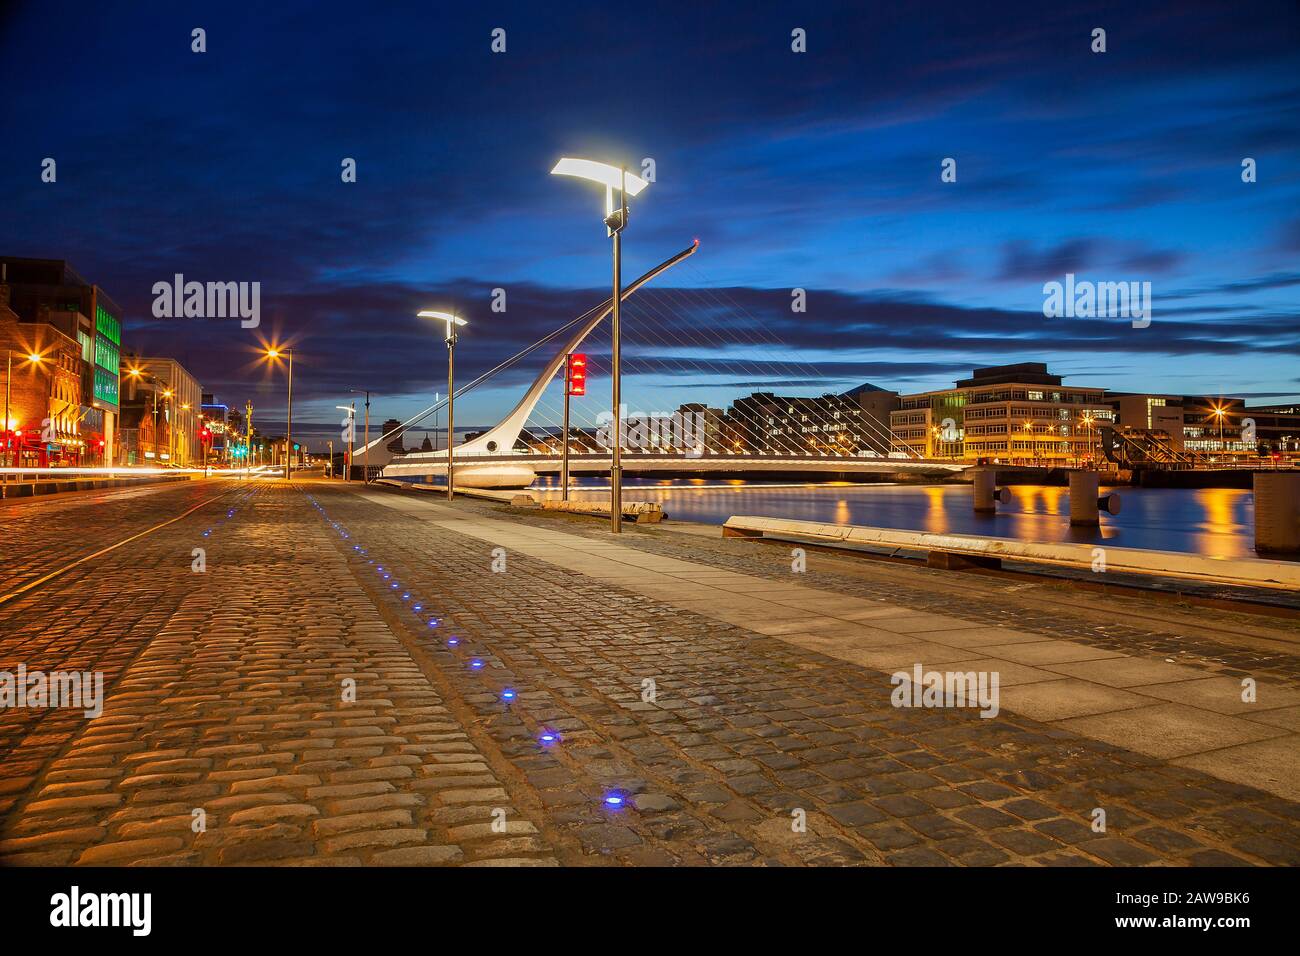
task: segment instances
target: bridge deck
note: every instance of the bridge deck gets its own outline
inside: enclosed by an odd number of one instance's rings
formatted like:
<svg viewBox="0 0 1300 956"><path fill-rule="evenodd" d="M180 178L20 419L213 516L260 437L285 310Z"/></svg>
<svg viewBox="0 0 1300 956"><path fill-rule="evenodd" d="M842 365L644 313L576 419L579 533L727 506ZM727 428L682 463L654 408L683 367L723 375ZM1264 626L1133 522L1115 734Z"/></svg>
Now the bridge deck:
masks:
<svg viewBox="0 0 1300 956"><path fill-rule="evenodd" d="M911 473L940 476L960 473L970 466L960 462L911 459L767 455L705 455L697 457L625 453L621 459L626 472L689 472L703 474L777 472L890 474ZM459 456L454 460L458 471L479 466L516 466L537 471L555 471L561 468L561 457L557 455ZM383 469L386 475L439 474L445 472L445 451L422 453L420 460L396 458ZM609 471L609 454L570 455L570 472L582 474Z"/></svg>

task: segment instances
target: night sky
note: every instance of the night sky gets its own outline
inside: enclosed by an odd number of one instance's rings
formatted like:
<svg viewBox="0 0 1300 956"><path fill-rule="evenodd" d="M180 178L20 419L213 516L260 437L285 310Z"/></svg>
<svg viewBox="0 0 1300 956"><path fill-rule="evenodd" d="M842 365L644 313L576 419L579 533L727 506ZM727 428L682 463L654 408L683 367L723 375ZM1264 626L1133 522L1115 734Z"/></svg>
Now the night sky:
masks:
<svg viewBox="0 0 1300 956"><path fill-rule="evenodd" d="M375 418L414 414L445 386L445 347L416 310L456 306L469 320L456 354L465 381L607 296L610 265L599 191L547 173L563 154L656 167L656 182L635 202L624 248L628 278L700 238L701 250L628 317L701 324L710 330L674 349L633 345L627 393L659 409L700 398L719 404L762 385L801 395L869 382L907 392L946 386L980 364L1043 360L1071 383L1131 390L1243 395L1260 402L1300 395L1300 5L1282 2L969 3L295 3L12 3L0 15L0 81L7 119L0 159L0 253L67 259L126 309L125 346L178 357L220 401L281 413L284 377L254 363L259 339L295 344L295 418L332 426L351 386L376 391ZM1121 319L1044 319L1042 285L1069 272L1093 281L1150 280L1154 321L1142 330ZM153 319L151 287L177 273L198 281L260 281L263 325L251 331L230 319ZM514 401L526 369L457 403L459 424L489 424ZM793 287L807 289L807 313L790 312ZM1107 29L1107 53L1090 51L1092 28ZM957 183L940 182L943 158L957 159ZM207 30L207 53L191 53L192 28ZM43 158L57 159L57 183L41 183ZM340 181L343 158L357 159L357 183ZM507 312L490 311L492 288L507 290ZM792 29L807 30L807 53L791 52ZM1242 183L1244 157L1256 159L1258 182ZM605 379L592 379L590 409L607 393ZM496 27L506 29L506 53L489 49Z"/></svg>

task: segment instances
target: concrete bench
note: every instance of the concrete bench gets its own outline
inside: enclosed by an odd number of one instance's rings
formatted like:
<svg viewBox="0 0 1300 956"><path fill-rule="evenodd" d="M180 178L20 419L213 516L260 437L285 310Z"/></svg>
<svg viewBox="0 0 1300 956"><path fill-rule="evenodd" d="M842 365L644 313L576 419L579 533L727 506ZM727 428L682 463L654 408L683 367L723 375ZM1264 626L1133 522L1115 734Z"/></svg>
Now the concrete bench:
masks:
<svg viewBox="0 0 1300 956"><path fill-rule="evenodd" d="M607 502L572 500L544 499L537 503L544 510L587 515L608 517L611 513L611 504ZM664 517L661 504L654 502L631 502L623 501L622 506L622 513L625 519L638 523L659 523Z"/></svg>

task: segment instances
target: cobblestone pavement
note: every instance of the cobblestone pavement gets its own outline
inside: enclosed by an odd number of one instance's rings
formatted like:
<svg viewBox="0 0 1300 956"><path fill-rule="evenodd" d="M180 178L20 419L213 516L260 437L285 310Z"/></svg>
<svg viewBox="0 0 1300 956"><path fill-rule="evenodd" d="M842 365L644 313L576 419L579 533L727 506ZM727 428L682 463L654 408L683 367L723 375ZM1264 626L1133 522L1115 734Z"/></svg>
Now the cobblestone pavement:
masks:
<svg viewBox="0 0 1300 956"><path fill-rule="evenodd" d="M970 710L892 708L887 675L711 619L473 538L328 482L225 486L225 496L195 514L81 566L0 608L0 669L103 668L108 696L103 716L89 722L77 711L0 711L0 864L552 864L889 864L904 865L1293 864L1300 861L1300 807L1288 800L1010 714L983 721ZM775 578L777 548L634 531L620 543ZM924 608L935 596L912 567L810 576L809 585L839 591L883 589L891 602ZM157 497L153 522L126 509L109 529L82 508L49 517L85 526L85 549L183 511L181 500ZM545 523L598 547L610 538L594 523L503 515L495 506L461 500L454 513ZM25 536L9 555L14 566L43 565L49 553L26 549ZM963 599L967 616L995 612L999 596ZM193 547L207 548L207 573L190 570ZM1095 808L1106 810L1106 833L1090 827ZM1115 617L1113 640L1135 625Z"/></svg>
<svg viewBox="0 0 1300 956"><path fill-rule="evenodd" d="M109 699L101 717L88 722L80 710L0 711L0 820L0 863L15 864L171 864L316 863L406 865L553 862L430 681L420 672L328 539L334 534L296 491L272 486L233 486L218 502L123 549L111 552L0 608L0 670L103 670ZM95 520L85 548L126 536L147 519L131 505L106 530ZM206 573L191 570L194 547L206 548ZM346 681L355 681L355 703L345 703ZM190 499L165 499L178 512ZM50 514L53 526L76 510Z"/></svg>
<svg viewBox="0 0 1300 956"><path fill-rule="evenodd" d="M176 515L224 490L219 482L198 480L176 484L147 485L133 488L67 493L40 499L0 499L0 535L5 546L0 548L0 596L44 574L48 569L62 565ZM94 522L86 522L87 508L93 509ZM122 535L114 533L123 528L131 529Z"/></svg>

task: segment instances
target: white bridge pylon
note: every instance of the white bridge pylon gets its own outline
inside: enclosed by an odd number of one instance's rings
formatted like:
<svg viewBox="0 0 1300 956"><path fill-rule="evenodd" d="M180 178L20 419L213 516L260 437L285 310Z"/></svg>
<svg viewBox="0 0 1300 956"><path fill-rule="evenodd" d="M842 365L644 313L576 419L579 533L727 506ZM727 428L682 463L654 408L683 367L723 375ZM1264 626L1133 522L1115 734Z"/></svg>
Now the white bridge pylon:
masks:
<svg viewBox="0 0 1300 956"><path fill-rule="evenodd" d="M566 358L612 311L613 299L612 295L565 343L544 368L512 411L498 424L473 440L454 445L457 482L482 487L522 487L532 483L536 472L525 462L486 462L475 464L464 459L491 456L511 456L527 421L551 381L563 366ZM384 476L409 475L443 475L446 471L447 450L423 451L396 456L385 447L386 434L371 442L368 448L371 464L382 463ZM666 260L623 288L619 300L624 301L651 280L695 253L700 243L696 240L689 247ZM427 410L402 425L402 429L420 420L427 414ZM355 452L354 460L362 458L368 452L366 447Z"/></svg>
<svg viewBox="0 0 1300 956"><path fill-rule="evenodd" d="M566 324L473 382L456 390L457 397L566 329L576 327L559 351L551 358L513 409L498 424L472 440L453 445L457 485L481 488L524 488L535 482L537 470L558 471L559 457L544 453L518 453L515 444L551 381L565 364L566 359L612 311L612 296L595 310ZM811 457L796 450L794 454L706 454L701 457L624 452L625 465L630 472L732 476L740 474L770 473L775 477L804 476L799 480L843 480L853 474L920 475L940 477L965 470L965 463L922 460L913 456ZM364 461L368 451L370 465L381 465L384 477L442 477L447 473L446 449L395 454L385 446L392 436L421 421L439 406L432 406L355 452L353 461ZM624 287L620 298L624 301L651 280L694 254L698 250L698 240ZM609 470L609 455L577 453L571 456L571 473L596 473Z"/></svg>

